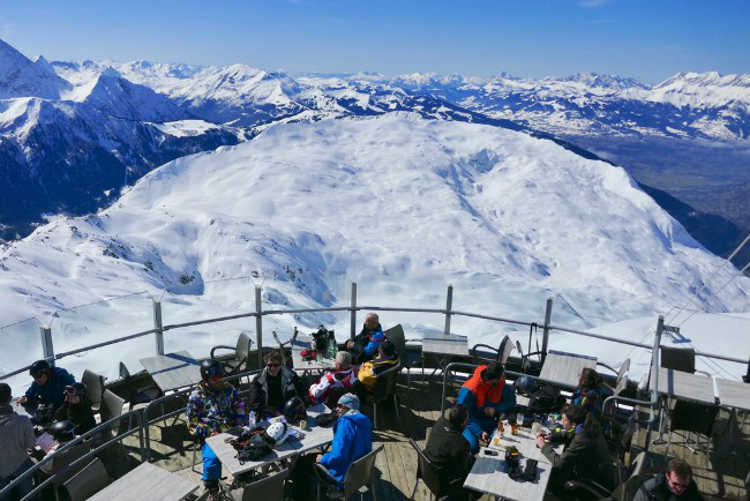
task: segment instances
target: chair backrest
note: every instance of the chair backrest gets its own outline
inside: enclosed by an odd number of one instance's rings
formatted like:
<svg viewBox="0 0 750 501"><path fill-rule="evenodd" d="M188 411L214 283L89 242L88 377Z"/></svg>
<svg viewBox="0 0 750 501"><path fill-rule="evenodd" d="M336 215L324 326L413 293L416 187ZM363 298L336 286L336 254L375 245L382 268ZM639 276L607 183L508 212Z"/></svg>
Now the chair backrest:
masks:
<svg viewBox="0 0 750 501"><path fill-rule="evenodd" d="M245 332L241 332L238 338L236 347L235 358L238 361L246 360L248 358L251 345L251 341L249 337Z"/></svg>
<svg viewBox="0 0 750 501"><path fill-rule="evenodd" d="M719 406L713 406L691 402L683 400L677 400L673 408L670 413L670 428L673 430L680 430L696 432L710 437L713 431L713 427L719 410Z"/></svg>
<svg viewBox="0 0 750 501"><path fill-rule="evenodd" d="M67 494L67 498L71 501L84 501L107 486L111 480L102 462L99 458L95 458L80 471L63 483L63 489Z"/></svg>
<svg viewBox="0 0 750 501"><path fill-rule="evenodd" d="M279 472L244 486L244 487L231 491L231 497L236 501L252 501L261 500L268 501L284 499L285 482L288 478L290 469L288 468Z"/></svg>
<svg viewBox="0 0 750 501"><path fill-rule="evenodd" d="M502 340L498 348L498 362L504 365L513 349L513 343L511 339L506 335Z"/></svg>
<svg viewBox="0 0 750 501"><path fill-rule="evenodd" d="M400 324L395 325L397 326L392 327L384 332L384 336L392 342L395 346L397 354L399 358L403 359L405 351L405 334L403 328Z"/></svg>
<svg viewBox="0 0 750 501"><path fill-rule="evenodd" d="M103 423L117 417L121 416L125 402L125 400L108 389L104 391L102 396L101 417L101 422ZM119 429L122 429L122 423L120 423Z"/></svg>
<svg viewBox="0 0 750 501"><path fill-rule="evenodd" d="M433 465L414 440L410 438L409 442L416 452L417 454L417 470L416 477L422 479L432 493L436 496L440 496L440 476L436 471Z"/></svg>
<svg viewBox="0 0 750 501"><path fill-rule="evenodd" d="M628 380L627 379L627 374L629 370L630 366L630 360L628 357L623 363L620 367L617 376L616 385L614 391L614 395L618 395L626 388Z"/></svg>
<svg viewBox="0 0 750 501"><path fill-rule="evenodd" d="M96 410L100 408L102 400L102 395L104 391L104 377L87 369L83 371L82 382L86 385L87 391L87 395L92 404L92 408Z"/></svg>
<svg viewBox="0 0 750 501"><path fill-rule="evenodd" d="M347 470L343 483L344 496L348 499L351 494L357 491L363 486L371 482L374 470L375 460L378 453L383 450L384 446L380 446L354 461Z"/></svg>
<svg viewBox="0 0 750 501"><path fill-rule="evenodd" d="M130 378L130 373L125 364L121 361L120 360L118 369L119 375L121 379L126 380Z"/></svg>
<svg viewBox="0 0 750 501"><path fill-rule="evenodd" d="M373 393L377 399L382 398L395 394L398 378L402 365L399 363L381 373L376 375L376 381Z"/></svg>
<svg viewBox="0 0 750 501"><path fill-rule="evenodd" d="M742 377L743 382L746 383L750 383L750 360L749 358L748 362L746 375Z"/></svg>
<svg viewBox="0 0 750 501"><path fill-rule="evenodd" d="M663 346L661 346L661 359L660 361L661 367L691 373L695 373L695 350L687 348L678 348Z"/></svg>

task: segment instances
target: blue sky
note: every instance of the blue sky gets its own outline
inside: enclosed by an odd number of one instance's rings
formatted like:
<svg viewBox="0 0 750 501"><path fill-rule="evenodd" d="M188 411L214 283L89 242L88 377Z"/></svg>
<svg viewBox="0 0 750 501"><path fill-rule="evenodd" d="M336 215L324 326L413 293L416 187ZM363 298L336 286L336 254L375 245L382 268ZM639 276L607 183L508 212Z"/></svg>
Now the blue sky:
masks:
<svg viewBox="0 0 750 501"><path fill-rule="evenodd" d="M572 0L568 1L399 1L267 0L263 2L168 0L114 2L52 1L37 0L30 2L4 2L0 10L0 37L33 59L41 53L49 60L110 59L117 61L144 59L153 61L204 64L243 63L266 69L281 69L291 72L341 72L376 71L391 74L414 72L458 73L485 76L505 71L520 76L566 75L581 72L616 73L654 84L679 71L718 71L722 73L750 73L750 2L729 0L681 1Z"/></svg>

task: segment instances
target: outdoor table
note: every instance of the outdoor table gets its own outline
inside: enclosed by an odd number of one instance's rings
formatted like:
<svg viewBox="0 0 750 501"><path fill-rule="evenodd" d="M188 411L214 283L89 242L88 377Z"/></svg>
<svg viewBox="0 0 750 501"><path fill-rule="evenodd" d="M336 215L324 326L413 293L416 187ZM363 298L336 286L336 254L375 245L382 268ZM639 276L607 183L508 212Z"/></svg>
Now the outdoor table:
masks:
<svg viewBox="0 0 750 501"><path fill-rule="evenodd" d="M200 366L200 362L195 359L186 351L179 351L181 352L170 353L166 355L158 355L141 359L140 362L152 378L158 387L164 392L190 386L201 381Z"/></svg>
<svg viewBox="0 0 750 501"><path fill-rule="evenodd" d="M308 431L301 430L305 437L299 440L289 438L284 443L262 459L255 461L247 461L242 464L238 461L236 449L225 440L235 438L241 431L238 429L216 435L207 439L206 442L211 448L227 470L235 477L242 474L288 457L300 454L313 449L329 444L333 441L333 427L324 428L316 426L314 418L321 413L331 412L325 405L319 404L308 409Z"/></svg>
<svg viewBox="0 0 750 501"><path fill-rule="evenodd" d="M716 405L719 396L715 391L713 379L711 377L660 367L658 370L658 387L654 382L655 377L653 372L651 376L650 387L655 389L659 393L666 396L711 405Z"/></svg>
<svg viewBox="0 0 750 501"><path fill-rule="evenodd" d="M471 471L464 482L463 487L504 499L519 500L543 500L552 469L552 465L536 446L536 439L528 428L519 428L519 435L512 435L509 425L504 436L497 445L492 437L490 442L490 446L486 448L481 448ZM508 475L504 458L505 447L516 446L521 456L520 465L522 472L525 467L527 458L537 460L537 478L534 482L513 480ZM484 450L488 449L497 452L498 456L488 456ZM555 449L561 453L562 444Z"/></svg>
<svg viewBox="0 0 750 501"><path fill-rule="evenodd" d="M550 350L545 359L539 378L541 380L570 389L575 389L579 383L579 377L583 368L588 368L595 369L597 361L596 357Z"/></svg>
<svg viewBox="0 0 750 501"><path fill-rule="evenodd" d="M144 462L136 468L103 489L88 500L91 501L179 501L199 487L198 482L167 471L148 462Z"/></svg>
<svg viewBox="0 0 750 501"><path fill-rule="evenodd" d="M329 358L318 353L317 358L313 360L304 360L300 352L306 349L314 349L314 343L312 338L305 336L299 336L291 347L293 366L295 370L300 370L304 372L318 371L322 371L326 369L331 369L335 367L335 358Z"/></svg>
<svg viewBox="0 0 750 501"><path fill-rule="evenodd" d="M443 370L453 357L468 356L468 337L459 335L427 334L422 339L422 354L434 354L439 356L438 367L435 368L430 376L430 380L436 374L438 370ZM424 355L422 361L424 373Z"/></svg>
<svg viewBox="0 0 750 501"><path fill-rule="evenodd" d="M750 411L750 384L738 381L734 381L717 378L715 380L718 390L720 402L722 406L730 407L746 411Z"/></svg>

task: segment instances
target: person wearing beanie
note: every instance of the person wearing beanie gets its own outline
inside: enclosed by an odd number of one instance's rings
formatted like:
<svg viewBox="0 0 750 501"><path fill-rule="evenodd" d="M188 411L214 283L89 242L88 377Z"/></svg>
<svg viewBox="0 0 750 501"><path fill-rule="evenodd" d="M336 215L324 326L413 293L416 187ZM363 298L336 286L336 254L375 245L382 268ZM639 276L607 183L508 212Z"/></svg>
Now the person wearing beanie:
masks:
<svg viewBox="0 0 750 501"><path fill-rule="evenodd" d="M487 441L490 434L496 427L501 414L510 410L516 405L515 391L511 385L505 385L503 366L499 363L478 366L471 377L465 382L459 392L457 403L467 409L469 416L469 421L463 433L470 445L472 454L476 454L479 449L479 440Z"/></svg>

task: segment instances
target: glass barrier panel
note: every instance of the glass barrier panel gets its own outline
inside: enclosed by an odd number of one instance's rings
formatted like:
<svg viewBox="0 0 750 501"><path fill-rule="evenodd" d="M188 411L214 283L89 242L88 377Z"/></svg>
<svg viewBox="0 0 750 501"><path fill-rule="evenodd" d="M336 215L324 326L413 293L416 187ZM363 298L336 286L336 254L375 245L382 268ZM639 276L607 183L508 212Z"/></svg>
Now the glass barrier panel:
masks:
<svg viewBox="0 0 750 501"><path fill-rule="evenodd" d="M8 373L29 365L35 361L43 358L43 353L41 341L40 324L35 317L0 328L0 375ZM32 382L29 373L25 371L21 374L2 380L11 386L14 396L21 395Z"/></svg>
<svg viewBox="0 0 750 501"><path fill-rule="evenodd" d="M56 312L53 316L51 326L55 352L59 354L92 345L117 339L153 328L153 304L151 296L146 292L101 301L87 305ZM98 348L63 358L56 365L66 368L79 380L85 368L111 379L119 376L119 362L123 362L131 373L142 370L138 359L155 354L155 336L151 334Z"/></svg>

